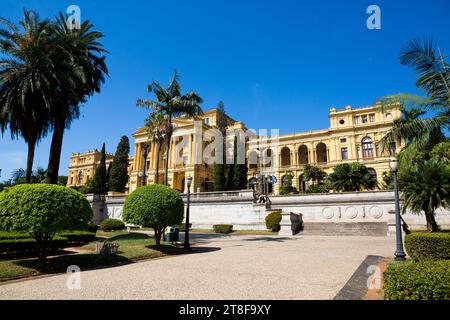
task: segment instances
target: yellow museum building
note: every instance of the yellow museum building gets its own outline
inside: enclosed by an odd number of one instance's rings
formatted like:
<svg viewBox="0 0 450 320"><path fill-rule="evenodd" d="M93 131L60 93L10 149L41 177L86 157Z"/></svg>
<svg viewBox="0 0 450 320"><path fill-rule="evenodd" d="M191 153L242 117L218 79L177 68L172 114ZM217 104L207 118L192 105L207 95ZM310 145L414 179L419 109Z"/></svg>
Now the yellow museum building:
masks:
<svg viewBox="0 0 450 320"><path fill-rule="evenodd" d="M248 182L256 181L259 174L275 176L278 182L269 190L277 195L284 176L288 171L294 174L293 185L300 191L305 191L309 184L303 178L303 168L306 163L321 167L326 173L331 173L336 165L345 162L361 162L370 168L371 173L381 181L382 173L389 171L390 154L380 151L379 141L392 126L394 120L402 117L400 107L394 107L383 113L380 106L376 105L366 107L354 108L347 106L343 109L331 108L329 112L330 126L326 129L268 137L254 135L245 145L245 154L248 164ZM187 118L177 118L173 120L174 130L169 151L168 184L183 193L186 189L185 183L187 175L193 177L191 191L196 192L213 191L214 165L199 159L208 146L208 139L204 136L215 127L218 114L216 109L207 110L195 120ZM129 158L129 176L128 191L132 191L142 184L144 156L143 148L148 146L145 175L148 184L155 183L156 146L149 143L148 132L142 127L133 132L134 144L134 155ZM68 186L78 186L85 185L91 179L100 161L100 152L96 150L85 153L75 153L71 156L68 175ZM229 129L248 132L244 124L228 117ZM163 183L165 153L162 147L159 164L159 183ZM397 153L404 145L405 141L397 141L394 147ZM112 161L114 155L107 154L107 164Z"/></svg>

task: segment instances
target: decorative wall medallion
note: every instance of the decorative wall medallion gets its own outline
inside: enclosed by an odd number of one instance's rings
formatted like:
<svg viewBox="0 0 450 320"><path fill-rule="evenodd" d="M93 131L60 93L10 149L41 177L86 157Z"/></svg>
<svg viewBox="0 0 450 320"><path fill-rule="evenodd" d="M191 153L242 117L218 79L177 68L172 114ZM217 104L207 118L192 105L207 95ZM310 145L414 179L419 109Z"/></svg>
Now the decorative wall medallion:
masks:
<svg viewBox="0 0 450 320"><path fill-rule="evenodd" d="M117 208L114 213L114 218L119 218L119 220L122 216L122 210L121 208Z"/></svg>
<svg viewBox="0 0 450 320"><path fill-rule="evenodd" d="M373 218L378 219L382 217L383 213L382 209L376 206L372 206L370 210L370 214Z"/></svg>
<svg viewBox="0 0 450 320"><path fill-rule="evenodd" d="M333 210L330 208L328 207L323 209L322 214L324 218L329 219L333 218L334 214Z"/></svg>
<svg viewBox="0 0 450 320"><path fill-rule="evenodd" d="M358 213L357 209L354 207L348 207L347 209L346 207L345 213L346 217L350 219L353 219L357 217Z"/></svg>

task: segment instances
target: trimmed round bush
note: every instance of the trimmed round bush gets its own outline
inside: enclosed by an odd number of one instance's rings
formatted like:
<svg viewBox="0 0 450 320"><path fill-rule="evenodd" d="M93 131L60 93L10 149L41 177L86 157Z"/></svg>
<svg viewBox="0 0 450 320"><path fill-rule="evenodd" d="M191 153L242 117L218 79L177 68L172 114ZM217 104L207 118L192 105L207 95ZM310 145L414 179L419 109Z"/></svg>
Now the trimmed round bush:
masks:
<svg viewBox="0 0 450 320"><path fill-rule="evenodd" d="M265 221L267 229L268 229L274 232L278 232L280 229L280 223L282 219L281 211L275 211L270 213L266 216Z"/></svg>
<svg viewBox="0 0 450 320"><path fill-rule="evenodd" d="M450 233L435 233L417 232L406 235L405 240L405 247L407 252L410 257L416 261L431 260L450 260Z"/></svg>
<svg viewBox="0 0 450 320"><path fill-rule="evenodd" d="M227 224L219 224L217 225L213 225L213 229L216 233L220 233L227 234L233 232L233 225Z"/></svg>
<svg viewBox="0 0 450 320"><path fill-rule="evenodd" d="M58 185L42 184L22 184L6 189L0 193L0 230L7 231L28 233L35 239L38 253L38 258L42 260L46 259L48 247L56 232L66 230L86 230L92 218L92 210L86 198L80 193L70 188Z"/></svg>
<svg viewBox="0 0 450 320"><path fill-rule="evenodd" d="M123 221L116 219L106 219L102 221L100 225L100 229L103 231L114 231L121 230L125 229L125 225Z"/></svg>
<svg viewBox="0 0 450 320"><path fill-rule="evenodd" d="M398 263L390 263L384 273L384 287L385 299L390 300L450 300L450 260L430 261L416 262L411 261Z"/></svg>
<svg viewBox="0 0 450 320"><path fill-rule="evenodd" d="M183 221L184 211L184 204L179 192L164 185L156 184L144 186L138 188L129 195L127 197L124 204L123 215L124 221L145 227L153 228L155 232L155 240L157 245L159 245L162 233L166 227L179 224Z"/></svg>

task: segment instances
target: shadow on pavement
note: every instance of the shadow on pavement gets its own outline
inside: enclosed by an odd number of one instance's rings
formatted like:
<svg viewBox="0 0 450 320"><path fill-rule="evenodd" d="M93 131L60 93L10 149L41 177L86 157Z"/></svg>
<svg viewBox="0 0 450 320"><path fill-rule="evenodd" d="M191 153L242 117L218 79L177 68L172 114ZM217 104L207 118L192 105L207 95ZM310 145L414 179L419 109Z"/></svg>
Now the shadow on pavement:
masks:
<svg viewBox="0 0 450 320"><path fill-rule="evenodd" d="M276 242L283 242L293 240L293 238L289 237L272 237L262 236L264 237L260 237L243 239L241 240L246 241L259 241Z"/></svg>

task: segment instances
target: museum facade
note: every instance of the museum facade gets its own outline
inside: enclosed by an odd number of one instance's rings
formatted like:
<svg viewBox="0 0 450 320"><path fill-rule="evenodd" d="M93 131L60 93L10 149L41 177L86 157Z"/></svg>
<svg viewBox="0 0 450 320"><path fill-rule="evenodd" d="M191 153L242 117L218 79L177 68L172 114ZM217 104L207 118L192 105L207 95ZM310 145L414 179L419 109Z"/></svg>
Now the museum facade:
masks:
<svg viewBox="0 0 450 320"><path fill-rule="evenodd" d="M249 185L256 185L260 174L271 177L275 183L270 185L269 192L277 195L287 172L293 175L293 186L301 192L306 190L308 183L303 176L304 165L308 164L321 167L327 174L331 173L336 165L341 163L362 162L380 182L383 172L389 171L390 153L382 150L379 142L392 127L394 120L403 117L399 106L383 111L379 104L366 107L354 108L347 106L343 109L331 108L329 112L330 125L327 129L280 135L262 135L256 131L247 129L243 123L228 117L228 130L230 134L223 138L228 144L224 151L225 154L232 153L234 136L238 136L243 145L244 160L247 164ZM173 135L170 143L168 165L168 184L181 192L185 192L186 177L192 176L193 192L213 191L214 163L210 161L217 153L212 146L212 141L218 141L214 134L219 113L217 109L210 109L195 119L185 118L177 118L173 120ZM139 128L132 135L134 142L134 153L129 159L129 176L128 191L131 192L144 183L151 184L157 181L163 184L165 156L164 147L158 156L155 144L150 143L147 129ZM88 184L100 161L100 151L94 150L86 153L75 153L71 156L68 175L68 186L79 186ZM397 152L404 146L405 141L400 140L389 147ZM156 163L159 155L159 176L156 178ZM112 155L107 155L107 162L112 161Z"/></svg>

